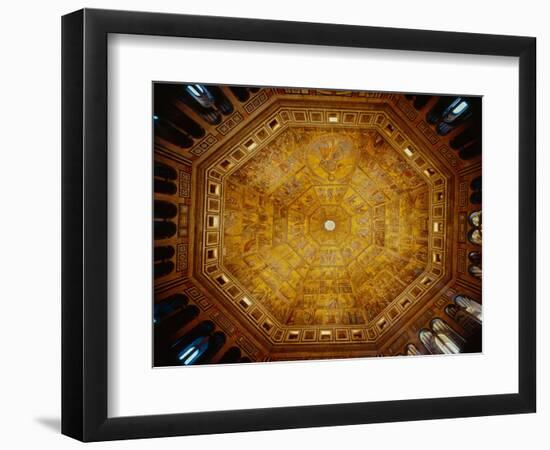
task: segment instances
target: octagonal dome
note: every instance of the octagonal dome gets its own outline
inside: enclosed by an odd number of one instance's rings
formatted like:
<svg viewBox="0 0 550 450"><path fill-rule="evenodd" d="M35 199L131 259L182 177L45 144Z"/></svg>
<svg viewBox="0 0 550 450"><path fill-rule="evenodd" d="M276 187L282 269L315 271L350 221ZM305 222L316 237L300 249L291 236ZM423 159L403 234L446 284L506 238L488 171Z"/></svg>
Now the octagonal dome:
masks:
<svg viewBox="0 0 550 450"><path fill-rule="evenodd" d="M223 204L224 210L220 225L225 250L221 260L225 273L273 318L278 325L350 325L367 324L404 290L404 282L411 281L425 269L427 260L427 241L420 226L427 216L427 204L421 200L427 196L428 185L391 146L377 140L380 136L376 131L319 129L313 128L289 127L227 176L221 186L225 194Z"/></svg>
<svg viewBox="0 0 550 450"><path fill-rule="evenodd" d="M449 350L472 351L481 348L481 316L462 310L474 306L473 312L481 309L481 99L470 97L273 87L191 85L174 83L154 83L154 239L155 365L182 365L180 347L188 344L200 333L212 347L195 363L251 362L421 354L444 352L432 341L437 333L456 333L462 340Z"/></svg>
<svg viewBox="0 0 550 450"><path fill-rule="evenodd" d="M260 331L273 345L294 343L311 344L318 342L376 342L402 317L410 306L421 301L426 291L445 276L444 227L446 208L437 205L448 196L446 171L408 137L400 122L383 103L374 104L373 110L336 109L330 105L317 104L312 108L281 103L250 126L247 134L203 162L198 189L207 193L201 211L204 248L199 246L196 254L198 277L208 283L216 293L236 306L235 311Z"/></svg>

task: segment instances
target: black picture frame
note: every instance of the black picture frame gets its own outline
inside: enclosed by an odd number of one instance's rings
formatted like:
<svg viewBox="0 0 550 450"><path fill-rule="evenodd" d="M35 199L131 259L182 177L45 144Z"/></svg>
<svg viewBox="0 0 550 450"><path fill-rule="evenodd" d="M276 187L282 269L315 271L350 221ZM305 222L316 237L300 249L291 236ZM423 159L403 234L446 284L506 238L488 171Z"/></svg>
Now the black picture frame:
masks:
<svg viewBox="0 0 550 450"><path fill-rule="evenodd" d="M93 441L308 427L509 414L536 412L536 65L536 38L524 37L265 20L84 9L62 17L62 433L83 441ZM201 38L230 40L488 55L514 56L519 58L519 315L519 393L493 395L322 405L109 418L107 414L107 253L107 38L110 33Z"/></svg>

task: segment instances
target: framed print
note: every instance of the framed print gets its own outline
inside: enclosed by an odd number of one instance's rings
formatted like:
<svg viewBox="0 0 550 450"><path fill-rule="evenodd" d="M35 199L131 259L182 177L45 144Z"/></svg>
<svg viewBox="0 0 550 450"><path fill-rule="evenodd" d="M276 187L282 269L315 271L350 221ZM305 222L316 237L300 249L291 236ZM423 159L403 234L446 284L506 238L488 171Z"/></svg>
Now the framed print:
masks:
<svg viewBox="0 0 550 450"><path fill-rule="evenodd" d="M535 412L536 395L535 300L535 38L522 37L85 9L63 17L63 182L62 433L84 441L91 441Z"/></svg>

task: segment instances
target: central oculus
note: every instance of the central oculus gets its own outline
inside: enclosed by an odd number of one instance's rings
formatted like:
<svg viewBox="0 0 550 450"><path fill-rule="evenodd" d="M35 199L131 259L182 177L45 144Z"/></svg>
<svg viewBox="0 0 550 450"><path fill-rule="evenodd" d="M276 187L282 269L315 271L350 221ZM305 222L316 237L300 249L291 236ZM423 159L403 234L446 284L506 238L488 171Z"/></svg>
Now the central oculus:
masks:
<svg viewBox="0 0 550 450"><path fill-rule="evenodd" d="M332 220L327 220L324 222L324 226L325 230L329 231L333 231L335 229L336 225L334 221Z"/></svg>
<svg viewBox="0 0 550 450"><path fill-rule="evenodd" d="M321 205L315 210L311 214L309 218L309 236L319 245L325 247L341 247L350 237L352 217L342 206L334 205ZM339 251L341 249L334 249Z"/></svg>

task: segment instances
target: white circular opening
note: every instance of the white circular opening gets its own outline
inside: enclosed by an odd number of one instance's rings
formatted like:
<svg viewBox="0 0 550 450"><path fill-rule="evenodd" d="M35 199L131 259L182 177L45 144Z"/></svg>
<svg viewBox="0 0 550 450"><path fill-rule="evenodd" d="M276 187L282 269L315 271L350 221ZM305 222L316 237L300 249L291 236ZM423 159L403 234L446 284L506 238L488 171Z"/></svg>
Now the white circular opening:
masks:
<svg viewBox="0 0 550 450"><path fill-rule="evenodd" d="M325 230L329 231L333 231L334 230L336 225L334 221L330 220L326 220L324 223L324 226Z"/></svg>

